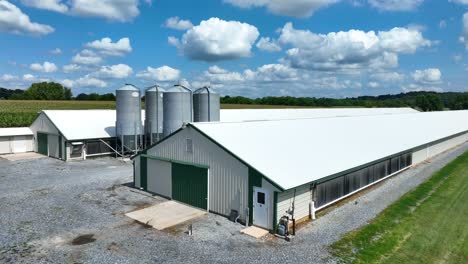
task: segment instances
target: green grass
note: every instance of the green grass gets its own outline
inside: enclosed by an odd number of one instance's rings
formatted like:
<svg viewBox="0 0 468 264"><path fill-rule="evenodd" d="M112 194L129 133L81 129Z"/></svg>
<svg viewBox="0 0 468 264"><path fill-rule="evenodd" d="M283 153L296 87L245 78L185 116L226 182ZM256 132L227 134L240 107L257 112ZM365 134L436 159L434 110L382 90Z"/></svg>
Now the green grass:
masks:
<svg viewBox="0 0 468 264"><path fill-rule="evenodd" d="M46 101L24 100L0 100L0 127L13 127L30 126L41 110L73 110L96 109L115 109L115 101ZM291 106L281 106L257 105L223 104L220 108L227 109L261 109L284 108L303 108L305 107Z"/></svg>
<svg viewBox="0 0 468 264"><path fill-rule="evenodd" d="M333 255L337 257L344 263L468 263L468 152L465 153L433 175L429 179L414 190L408 193L381 213L369 224L360 229L346 234L342 239L331 246Z"/></svg>

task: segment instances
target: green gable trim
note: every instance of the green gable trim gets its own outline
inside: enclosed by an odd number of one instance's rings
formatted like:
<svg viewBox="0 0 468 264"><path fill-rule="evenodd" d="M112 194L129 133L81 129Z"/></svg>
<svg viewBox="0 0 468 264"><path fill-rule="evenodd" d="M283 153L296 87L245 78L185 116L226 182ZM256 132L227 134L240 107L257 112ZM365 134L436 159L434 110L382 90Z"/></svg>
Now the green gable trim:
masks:
<svg viewBox="0 0 468 264"><path fill-rule="evenodd" d="M139 154L140 157L158 160L163 161L171 162L172 163L176 163L184 165L188 165L196 167L205 169L209 169L210 167L206 165L189 162L172 159L168 158L151 155L146 154L146 150L145 149L144 153Z"/></svg>
<svg viewBox="0 0 468 264"><path fill-rule="evenodd" d="M250 167L249 166L248 173L248 197L249 217L249 223L252 224L253 222L253 192L254 187L262 187L262 180L263 176L256 170Z"/></svg>
<svg viewBox="0 0 468 264"><path fill-rule="evenodd" d="M278 220L277 217L277 210L278 196L278 192L274 191L273 196L273 229L275 234L277 231Z"/></svg>

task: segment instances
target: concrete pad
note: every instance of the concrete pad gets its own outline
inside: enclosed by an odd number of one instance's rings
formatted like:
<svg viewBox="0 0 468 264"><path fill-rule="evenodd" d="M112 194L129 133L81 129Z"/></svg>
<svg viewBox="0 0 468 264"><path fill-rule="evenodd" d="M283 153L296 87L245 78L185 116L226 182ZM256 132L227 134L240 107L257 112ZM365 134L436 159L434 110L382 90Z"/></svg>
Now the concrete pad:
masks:
<svg viewBox="0 0 468 264"><path fill-rule="evenodd" d="M244 229L240 230L240 233L248 235L257 239L267 235L270 232L267 230L259 227L253 226L251 226Z"/></svg>
<svg viewBox="0 0 468 264"><path fill-rule="evenodd" d="M29 160L42 158L46 157L46 156L33 152L27 152L25 153L20 153L8 154L0 155L0 158L3 158L7 160L12 161Z"/></svg>
<svg viewBox="0 0 468 264"><path fill-rule="evenodd" d="M174 201L168 201L166 202L160 203L143 209L127 213L126 216L131 218L141 223L149 225L159 230L163 230L180 224L189 221L207 214L207 212L203 210L199 209Z"/></svg>

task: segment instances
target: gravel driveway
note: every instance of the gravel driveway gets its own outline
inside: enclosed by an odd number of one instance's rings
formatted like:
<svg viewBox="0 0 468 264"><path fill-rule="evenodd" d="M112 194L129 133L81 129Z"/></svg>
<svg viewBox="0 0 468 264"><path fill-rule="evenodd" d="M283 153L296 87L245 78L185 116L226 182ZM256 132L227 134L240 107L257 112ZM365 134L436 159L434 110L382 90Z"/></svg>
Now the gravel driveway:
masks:
<svg viewBox="0 0 468 264"><path fill-rule="evenodd" d="M327 246L338 239L345 233L364 225L390 204L425 180L433 173L468 149L468 143L385 181L379 186L346 201L318 219L303 226L289 243L271 236L259 241L238 233L242 226L229 222L226 218L212 214L202 218L193 224L193 236L185 235L185 226L162 232L139 224L122 215L127 212L163 201L162 197L146 195L127 186L133 181L131 164L108 158L75 162L64 162L48 158L26 161L12 161L0 160L0 263L293 263L320 263L333 262L328 253Z"/></svg>

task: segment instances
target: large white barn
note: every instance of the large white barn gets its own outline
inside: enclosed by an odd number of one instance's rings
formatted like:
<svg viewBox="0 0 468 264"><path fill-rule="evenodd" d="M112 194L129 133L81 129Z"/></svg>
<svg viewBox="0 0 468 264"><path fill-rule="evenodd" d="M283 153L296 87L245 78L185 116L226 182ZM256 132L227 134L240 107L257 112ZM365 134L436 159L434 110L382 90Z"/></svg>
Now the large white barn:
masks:
<svg viewBox="0 0 468 264"><path fill-rule="evenodd" d="M20 139L18 132L29 131L28 138L31 143L28 151L33 151L52 157L64 160L83 159L98 156L115 154L114 150L116 145L116 110L43 110L29 128L4 130L6 135L9 131L16 134L8 135L8 140ZM410 108L352 108L344 109L336 108L334 109L263 109L221 110L221 121L226 122L261 120L284 119L316 118L333 116L387 114L412 113L417 111ZM141 110L142 123L144 123L145 111Z"/></svg>
<svg viewBox="0 0 468 264"><path fill-rule="evenodd" d="M398 173L468 140L468 111L445 111L445 112L362 115L342 114L346 117L332 117L285 119L280 118L261 121L239 121L208 123L191 123L134 157L135 186L147 191L222 215L228 216L233 209L239 213L242 221L274 231L280 217L288 212L297 220L306 219L314 212L375 183Z"/></svg>

